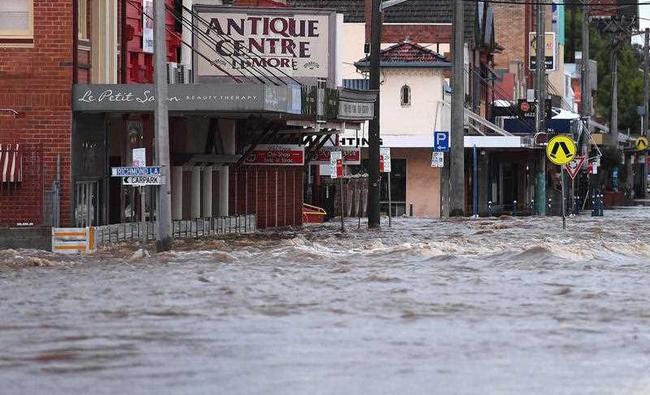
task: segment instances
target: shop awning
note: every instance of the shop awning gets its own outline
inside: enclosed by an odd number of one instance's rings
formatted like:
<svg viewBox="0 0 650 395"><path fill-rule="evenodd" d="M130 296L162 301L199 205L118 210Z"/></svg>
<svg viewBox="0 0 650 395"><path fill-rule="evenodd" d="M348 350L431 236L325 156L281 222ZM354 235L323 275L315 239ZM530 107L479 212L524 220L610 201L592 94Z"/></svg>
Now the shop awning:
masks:
<svg viewBox="0 0 650 395"><path fill-rule="evenodd" d="M0 183L17 183L22 182L22 154L19 144L0 144Z"/></svg>

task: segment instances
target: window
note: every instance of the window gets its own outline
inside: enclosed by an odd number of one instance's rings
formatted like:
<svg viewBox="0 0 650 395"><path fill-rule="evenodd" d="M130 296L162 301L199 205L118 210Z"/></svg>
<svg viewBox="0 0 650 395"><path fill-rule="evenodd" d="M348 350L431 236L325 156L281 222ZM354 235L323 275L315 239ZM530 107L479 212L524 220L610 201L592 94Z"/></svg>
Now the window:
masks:
<svg viewBox="0 0 650 395"><path fill-rule="evenodd" d="M411 90L409 86L408 85L404 85L401 89L400 95L401 103L402 106L410 106L411 104Z"/></svg>
<svg viewBox="0 0 650 395"><path fill-rule="evenodd" d="M0 1L0 45L7 46L31 46L33 43L33 0L13 0L11 1Z"/></svg>
<svg viewBox="0 0 650 395"><path fill-rule="evenodd" d="M88 38L87 31L87 0L78 0L78 38L84 40Z"/></svg>

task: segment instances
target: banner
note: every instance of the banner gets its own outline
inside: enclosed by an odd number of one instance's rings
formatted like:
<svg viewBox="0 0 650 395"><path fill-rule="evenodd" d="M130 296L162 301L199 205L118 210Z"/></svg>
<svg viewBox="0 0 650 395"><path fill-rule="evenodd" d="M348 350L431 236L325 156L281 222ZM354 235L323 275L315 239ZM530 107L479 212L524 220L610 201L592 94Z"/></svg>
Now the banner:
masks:
<svg viewBox="0 0 650 395"><path fill-rule="evenodd" d="M154 53L154 33L153 16L154 18L153 0L143 0L142 7L143 5L142 26L143 24L142 44L143 52L148 53Z"/></svg>
<svg viewBox="0 0 650 395"><path fill-rule="evenodd" d="M246 157L245 164L250 165L274 165L297 166L304 165L304 147L300 145L278 144L260 144Z"/></svg>
<svg viewBox="0 0 650 395"><path fill-rule="evenodd" d="M325 165L330 164L331 152L334 151L342 151L342 163L346 165L361 165L361 151L359 147L343 147L325 146L318 150L310 164L315 165Z"/></svg>

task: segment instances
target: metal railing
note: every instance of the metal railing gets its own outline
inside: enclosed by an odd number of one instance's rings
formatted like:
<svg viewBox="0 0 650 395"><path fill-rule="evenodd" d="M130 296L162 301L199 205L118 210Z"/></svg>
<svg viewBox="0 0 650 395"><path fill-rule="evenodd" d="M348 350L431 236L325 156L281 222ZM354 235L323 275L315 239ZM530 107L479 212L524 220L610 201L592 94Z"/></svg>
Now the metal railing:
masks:
<svg viewBox="0 0 650 395"><path fill-rule="evenodd" d="M255 214L247 215L205 218L199 218L191 220L177 220L172 222L172 236L176 239L195 238L231 234L248 234L256 232L257 228L257 219ZM135 241L144 240L148 241L156 239L156 228L155 223L149 222L131 222L129 223L124 223L100 226L95 227L95 238L97 246L113 243L127 241Z"/></svg>

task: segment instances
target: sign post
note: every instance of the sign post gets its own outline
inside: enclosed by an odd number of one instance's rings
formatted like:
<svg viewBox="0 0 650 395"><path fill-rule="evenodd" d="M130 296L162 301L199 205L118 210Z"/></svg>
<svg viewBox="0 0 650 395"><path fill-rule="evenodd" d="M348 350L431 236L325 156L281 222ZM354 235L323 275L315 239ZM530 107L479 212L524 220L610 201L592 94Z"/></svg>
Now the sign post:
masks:
<svg viewBox="0 0 650 395"><path fill-rule="evenodd" d="M388 194L388 211L389 227L393 226L392 225L392 202L391 179L391 157L390 148L386 147L382 147L380 150L380 171L383 172L388 173L387 176L388 184L387 182Z"/></svg>
<svg viewBox="0 0 650 395"><path fill-rule="evenodd" d="M330 174L332 179L339 178L340 182L340 205L341 227L341 232L345 232L344 215L344 200L343 179L342 156L342 151L332 151L330 154Z"/></svg>
<svg viewBox="0 0 650 395"><path fill-rule="evenodd" d="M576 158L577 148L575 142L570 137L563 135L559 135L552 138L548 143L546 150L546 154L550 162L561 167L561 186L562 200L561 198L562 211L563 229L566 229L565 197L565 193L564 166Z"/></svg>
<svg viewBox="0 0 650 395"><path fill-rule="evenodd" d="M579 173L583 166L586 158L583 156L577 156L564 166L565 169L571 178L572 182L571 191L571 206L574 210L575 206L575 178Z"/></svg>

